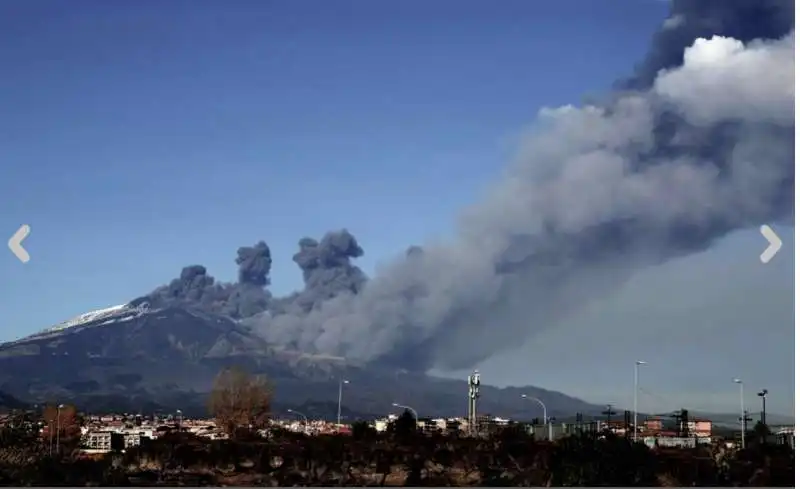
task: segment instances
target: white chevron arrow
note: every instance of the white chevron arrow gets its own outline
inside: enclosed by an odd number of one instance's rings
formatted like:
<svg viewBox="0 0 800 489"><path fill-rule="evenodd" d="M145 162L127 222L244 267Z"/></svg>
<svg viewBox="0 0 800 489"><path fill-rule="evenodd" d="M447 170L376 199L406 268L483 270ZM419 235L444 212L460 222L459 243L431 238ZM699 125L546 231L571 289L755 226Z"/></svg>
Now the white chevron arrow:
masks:
<svg viewBox="0 0 800 489"><path fill-rule="evenodd" d="M18 259L24 263L27 263L30 259L30 255L22 246L22 242L29 234L31 230L30 225L25 224L20 227L8 241L8 246L11 251Z"/></svg>
<svg viewBox="0 0 800 489"><path fill-rule="evenodd" d="M761 263L767 264L778 252L782 246L782 241L776 233L767 225L762 225L760 229L761 233L770 245L764 250L760 256Z"/></svg>

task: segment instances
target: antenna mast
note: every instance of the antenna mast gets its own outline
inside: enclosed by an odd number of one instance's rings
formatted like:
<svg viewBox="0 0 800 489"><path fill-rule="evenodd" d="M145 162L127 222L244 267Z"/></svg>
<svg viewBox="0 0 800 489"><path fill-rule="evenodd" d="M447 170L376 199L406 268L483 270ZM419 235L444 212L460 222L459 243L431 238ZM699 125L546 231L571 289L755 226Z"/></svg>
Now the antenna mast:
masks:
<svg viewBox="0 0 800 489"><path fill-rule="evenodd" d="M468 432L473 436L477 431L477 402L480 395L480 374L476 369L468 378Z"/></svg>

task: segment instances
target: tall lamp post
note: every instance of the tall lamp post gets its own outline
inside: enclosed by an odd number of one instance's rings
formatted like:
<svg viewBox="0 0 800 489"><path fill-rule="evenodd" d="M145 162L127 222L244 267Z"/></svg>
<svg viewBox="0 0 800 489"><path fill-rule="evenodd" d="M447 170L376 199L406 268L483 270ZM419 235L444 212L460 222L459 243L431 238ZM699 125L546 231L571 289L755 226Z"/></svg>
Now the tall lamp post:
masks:
<svg viewBox="0 0 800 489"><path fill-rule="evenodd" d="M757 395L762 398L761 399L762 404L761 417L761 423L766 426L766 400L768 392L768 390L766 389L762 389Z"/></svg>
<svg viewBox="0 0 800 489"><path fill-rule="evenodd" d="M56 433L56 454L60 453L60 415L61 409L65 408L64 407L64 404L60 404L57 406Z"/></svg>
<svg viewBox="0 0 800 489"><path fill-rule="evenodd" d="M52 456L53 448L53 438L54 426L53 421L52 419L48 420L49 443L49 456ZM45 412L47 412L47 406L45 406Z"/></svg>
<svg viewBox="0 0 800 489"><path fill-rule="evenodd" d="M552 426L549 418L547 414L547 409L545 403L539 399L535 397L528 396L527 394L522 394L521 397L530 401L538 403L543 409L543 415L547 426L548 434L548 440L552 442Z"/></svg>
<svg viewBox="0 0 800 489"><path fill-rule="evenodd" d="M343 384L349 384L349 380L344 379L340 379L339 383L338 396L337 420L337 428L341 426L341 410L342 404Z"/></svg>
<svg viewBox="0 0 800 489"><path fill-rule="evenodd" d="M182 427L183 415L182 410L179 409L175 411L178 417L178 432L180 433L182 429Z"/></svg>
<svg viewBox="0 0 800 489"><path fill-rule="evenodd" d="M744 384L742 380L738 378L734 378L733 382L739 385L740 397L740 408L741 416L740 420L741 436L741 448L744 449L745 447L745 431L746 415L744 405Z"/></svg>
<svg viewBox="0 0 800 489"><path fill-rule="evenodd" d="M418 416L417 411L413 408L409 406L396 403L392 403L392 406L398 408L404 409L410 411L414 417L415 423L418 424Z"/></svg>
<svg viewBox="0 0 800 489"><path fill-rule="evenodd" d="M639 381L639 367L648 364L644 361L639 360L635 362L634 369L634 390L633 423L633 440L635 444L638 439L638 403Z"/></svg>

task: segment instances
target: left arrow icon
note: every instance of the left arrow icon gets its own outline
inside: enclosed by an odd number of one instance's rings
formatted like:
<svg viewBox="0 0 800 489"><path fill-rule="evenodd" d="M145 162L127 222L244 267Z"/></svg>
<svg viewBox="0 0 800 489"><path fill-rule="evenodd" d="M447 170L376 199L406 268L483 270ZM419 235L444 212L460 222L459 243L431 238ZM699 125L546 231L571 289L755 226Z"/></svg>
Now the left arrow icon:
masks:
<svg viewBox="0 0 800 489"><path fill-rule="evenodd" d="M8 246L11 251L18 259L24 263L27 263L30 259L30 255L23 247L21 243L30 233L31 229L29 225L25 224L20 227L8 241Z"/></svg>

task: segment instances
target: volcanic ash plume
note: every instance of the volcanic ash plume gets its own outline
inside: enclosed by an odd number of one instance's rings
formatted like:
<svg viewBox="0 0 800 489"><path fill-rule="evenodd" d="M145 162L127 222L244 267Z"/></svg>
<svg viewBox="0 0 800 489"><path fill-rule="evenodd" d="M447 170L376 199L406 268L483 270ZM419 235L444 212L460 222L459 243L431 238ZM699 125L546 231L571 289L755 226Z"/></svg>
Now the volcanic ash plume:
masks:
<svg viewBox="0 0 800 489"><path fill-rule="evenodd" d="M217 282L214 277L210 276L204 266L194 265L184 267L178 278L174 279L167 285L158 288L150 294L132 301L132 306L145 303L153 307L162 307L174 305L185 305L199 308L209 312L227 315L236 319L250 317L263 311L268 307L271 297L264 287L269 284L269 275L272 261L269 247L262 241L251 247L246 246L238 249L236 262L239 267L239 282L233 284Z"/></svg>
<svg viewBox="0 0 800 489"><path fill-rule="evenodd" d="M363 250L353 235L346 230L327 232L320 241L308 237L301 239L298 245L300 249L292 258L303 272L304 289L287 297L275 300L270 306L270 315L304 315L331 299L341 296L349 296L359 293L368 279L361 269L351 263L351 260L363 256Z"/></svg>
<svg viewBox="0 0 800 489"><path fill-rule="evenodd" d="M794 191L793 36L782 15L793 10L788 2L732 2L675 2L671 19L656 37L654 49L635 77L624 83L626 90L604 106L565 107L542 110L516 161L483 200L464 212L455 237L450 242L414 248L358 287L342 287L306 308L286 307L255 317L249 322L270 340L307 350L347 356L351 360L392 362L408 368L466 368L558 322L564 315L615 289L638 269L706 248L731 231L791 216ZM324 260L315 240L302 241L297 259L309 284ZM685 42L686 32L741 32L748 43L730 37L712 36L692 41L676 63L672 41ZM361 254L344 239L330 245L350 259ZM356 283L336 271L318 279L324 283ZM758 35L784 35L781 39L752 40ZM761 23L750 29L738 28L746 22Z"/></svg>

